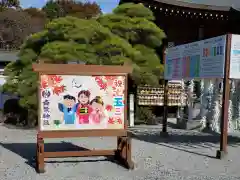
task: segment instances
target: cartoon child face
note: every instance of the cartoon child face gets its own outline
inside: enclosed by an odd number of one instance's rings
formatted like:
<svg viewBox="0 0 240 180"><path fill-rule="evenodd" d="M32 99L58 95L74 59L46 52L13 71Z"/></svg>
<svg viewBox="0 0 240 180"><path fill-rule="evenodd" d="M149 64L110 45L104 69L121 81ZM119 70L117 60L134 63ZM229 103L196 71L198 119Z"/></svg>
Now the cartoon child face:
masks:
<svg viewBox="0 0 240 180"><path fill-rule="evenodd" d="M72 108L74 106L75 102L73 99L68 99L67 102L67 106L68 108Z"/></svg>
<svg viewBox="0 0 240 180"><path fill-rule="evenodd" d="M68 108L72 108L74 106L75 102L75 97L69 95L65 95L67 96L64 96L64 105Z"/></svg>
<svg viewBox="0 0 240 180"><path fill-rule="evenodd" d="M81 104L87 104L89 101L88 95L87 97L85 94L80 94L80 97L79 95L78 99Z"/></svg>
<svg viewBox="0 0 240 180"><path fill-rule="evenodd" d="M95 102L94 103L93 101L92 106L93 111L98 112L102 112L103 108L103 105L99 103Z"/></svg>

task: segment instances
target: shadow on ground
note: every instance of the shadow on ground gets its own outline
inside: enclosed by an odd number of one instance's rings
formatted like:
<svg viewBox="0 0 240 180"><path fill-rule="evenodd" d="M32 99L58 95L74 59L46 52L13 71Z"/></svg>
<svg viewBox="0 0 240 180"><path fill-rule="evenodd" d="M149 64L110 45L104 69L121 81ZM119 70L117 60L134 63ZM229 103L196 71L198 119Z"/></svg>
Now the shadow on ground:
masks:
<svg viewBox="0 0 240 180"><path fill-rule="evenodd" d="M35 163L36 149L36 143L1 143L0 141L0 146L4 147L4 148L9 150L25 159L26 161L25 163L29 165L31 167L35 169L36 165ZM63 142L59 143L46 143L44 144L44 148L46 152L50 152L69 151L81 151L88 150L90 149L83 148L68 142ZM119 163L115 161L113 157L109 156L104 159L100 159L92 160L93 159L87 160L83 160L73 161L65 160L65 159L62 161L57 160L57 161L52 158L50 158L52 159L44 162L47 163L71 163L90 162L108 161L118 164L116 165L120 165Z"/></svg>
<svg viewBox="0 0 240 180"><path fill-rule="evenodd" d="M185 152L202 156L205 156L211 158L216 158L216 156L211 156L206 153L198 152L199 150L210 149L214 148L217 150L219 149L220 135L216 133L210 131L206 132L200 132L189 130L176 130L170 131L169 136L165 138L161 137L160 135L161 129L158 128L154 131L145 129L144 131L135 129L131 131L132 138L142 141L143 141L156 144L177 150L179 150ZM240 137L230 136L228 136L228 146L235 147L240 147Z"/></svg>
<svg viewBox="0 0 240 180"><path fill-rule="evenodd" d="M192 123L191 127L188 127L188 130L198 130L203 126L198 122L194 122L196 123ZM180 127L182 126L175 124L177 123L167 122L168 127L172 128L173 129L182 129Z"/></svg>

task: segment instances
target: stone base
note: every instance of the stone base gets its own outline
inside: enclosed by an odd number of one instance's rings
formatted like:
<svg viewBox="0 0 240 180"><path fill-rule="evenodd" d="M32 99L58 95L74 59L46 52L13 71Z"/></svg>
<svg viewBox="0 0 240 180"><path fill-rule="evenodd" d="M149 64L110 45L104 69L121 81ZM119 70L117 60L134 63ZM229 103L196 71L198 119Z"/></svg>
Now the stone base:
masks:
<svg viewBox="0 0 240 180"><path fill-rule="evenodd" d="M45 173L45 170L43 169L39 169L35 171L37 171L37 173L41 174Z"/></svg>
<svg viewBox="0 0 240 180"><path fill-rule="evenodd" d="M224 151L217 150L216 154L216 158L219 159L224 159L227 155L228 154Z"/></svg>
<svg viewBox="0 0 240 180"><path fill-rule="evenodd" d="M187 119L183 119L177 118L176 128L177 127L179 129L191 130L200 128L201 127L200 120L194 120L188 121Z"/></svg>

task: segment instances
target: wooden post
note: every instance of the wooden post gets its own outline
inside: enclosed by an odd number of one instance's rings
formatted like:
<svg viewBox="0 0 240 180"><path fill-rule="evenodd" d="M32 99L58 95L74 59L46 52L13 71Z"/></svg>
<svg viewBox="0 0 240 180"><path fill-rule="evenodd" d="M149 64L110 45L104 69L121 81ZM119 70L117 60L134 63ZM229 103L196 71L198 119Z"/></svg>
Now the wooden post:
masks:
<svg viewBox="0 0 240 180"><path fill-rule="evenodd" d="M43 173L45 172L44 163L44 142L43 138L38 135L37 136L37 148L36 152L37 150L36 154L37 152L36 157L36 169L38 173Z"/></svg>
<svg viewBox="0 0 240 180"><path fill-rule="evenodd" d="M117 149L115 153L115 159L118 161L128 169L134 169L134 164L131 158L131 138L127 137L118 137L117 140Z"/></svg>
<svg viewBox="0 0 240 180"><path fill-rule="evenodd" d="M162 128L162 132L159 134L163 137L168 137L167 126L168 110L168 80L164 80L165 84L164 82L164 111L163 115Z"/></svg>
<svg viewBox="0 0 240 180"><path fill-rule="evenodd" d="M220 159L222 159L227 153L227 147L228 129L228 111L229 107L230 89L230 82L229 77L230 67L230 63L231 45L231 35L227 35L226 49L225 62L225 66L223 84L223 94L222 109L221 122L220 126L221 126L220 147L220 150L217 151L216 157Z"/></svg>

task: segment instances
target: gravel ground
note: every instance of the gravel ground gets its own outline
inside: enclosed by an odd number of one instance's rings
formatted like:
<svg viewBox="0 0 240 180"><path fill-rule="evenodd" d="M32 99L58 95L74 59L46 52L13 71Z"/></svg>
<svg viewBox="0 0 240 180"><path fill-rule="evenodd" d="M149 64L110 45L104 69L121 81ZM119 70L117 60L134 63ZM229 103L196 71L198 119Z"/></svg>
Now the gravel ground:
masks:
<svg viewBox="0 0 240 180"><path fill-rule="evenodd" d="M240 139L234 138L230 139L229 154L227 158L223 160L217 160L211 156L215 156L217 150L219 146L217 142L219 138L208 134L200 133L193 131L185 131L170 129L170 136L167 141L159 137L159 126L150 127L141 126L132 130L136 137L133 140L133 159L136 165L136 169L131 171L127 170L112 162L107 161L104 157L92 158L81 158L49 159L46 160L46 173L42 174L37 174L33 168L34 164L31 160L34 155L35 150L36 134L36 130L28 130L10 129L0 125L0 180L38 180L42 179L51 180L158 180L213 180L234 180L240 179L240 173L239 169L240 165L239 156L240 149L238 143ZM116 145L116 138L84 138L80 139L64 139L52 141L47 141L47 148L58 148L65 149L70 148L74 145L80 145L89 148L114 148Z"/></svg>

